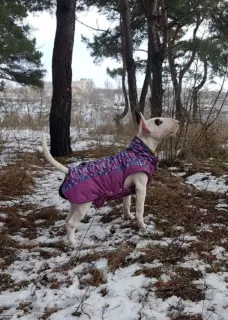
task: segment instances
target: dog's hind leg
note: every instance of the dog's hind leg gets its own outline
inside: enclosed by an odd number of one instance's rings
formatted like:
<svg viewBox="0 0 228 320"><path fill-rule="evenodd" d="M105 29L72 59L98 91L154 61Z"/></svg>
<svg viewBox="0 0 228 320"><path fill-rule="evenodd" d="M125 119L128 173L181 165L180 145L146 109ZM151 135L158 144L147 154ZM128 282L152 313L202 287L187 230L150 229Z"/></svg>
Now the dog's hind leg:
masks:
<svg viewBox="0 0 228 320"><path fill-rule="evenodd" d="M76 228L78 224L83 218L85 215L91 204L91 202L87 202L89 203L78 204L74 203L71 203L70 211L66 219L66 223L67 235L68 241L73 245L77 244L74 236Z"/></svg>
<svg viewBox="0 0 228 320"><path fill-rule="evenodd" d="M128 196L123 198L123 209L124 219L128 220L129 218L130 220L134 219L134 215L130 212L131 200L131 195Z"/></svg>

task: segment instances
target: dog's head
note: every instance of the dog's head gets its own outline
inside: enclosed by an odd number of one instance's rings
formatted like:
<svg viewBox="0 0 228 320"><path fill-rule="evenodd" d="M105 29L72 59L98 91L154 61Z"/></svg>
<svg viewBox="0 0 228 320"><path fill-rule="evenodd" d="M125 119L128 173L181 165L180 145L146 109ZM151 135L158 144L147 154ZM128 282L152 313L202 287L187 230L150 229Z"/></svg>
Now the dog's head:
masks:
<svg viewBox="0 0 228 320"><path fill-rule="evenodd" d="M149 138L149 137L153 138L157 141L159 142L164 139L170 136L172 136L176 134L179 128L179 121L171 118L158 117L145 120L145 119L141 113L141 118L139 128L139 134L141 137L145 137Z"/></svg>

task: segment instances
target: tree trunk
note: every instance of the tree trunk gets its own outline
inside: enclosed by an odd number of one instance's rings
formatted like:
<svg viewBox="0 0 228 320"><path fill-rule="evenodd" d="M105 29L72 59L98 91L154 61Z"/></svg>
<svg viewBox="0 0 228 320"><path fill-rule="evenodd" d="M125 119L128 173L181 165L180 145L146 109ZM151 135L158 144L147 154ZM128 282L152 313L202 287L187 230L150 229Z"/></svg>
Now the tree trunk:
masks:
<svg viewBox="0 0 228 320"><path fill-rule="evenodd" d="M183 106L181 96L182 86L181 88L182 82L178 81L177 73L175 65L175 62L172 53L169 53L168 60L169 60L169 64L171 76L172 81L174 90L175 101L176 113L176 119L181 120L179 121L184 121L187 115L186 113L187 113L184 107Z"/></svg>
<svg viewBox="0 0 228 320"><path fill-rule="evenodd" d="M145 105L149 87L151 79L151 47L149 39L148 40L148 47L147 62L146 71L141 93L139 103L139 110L143 115L144 113Z"/></svg>
<svg viewBox="0 0 228 320"><path fill-rule="evenodd" d="M197 115L199 107L198 102L198 98L199 92L202 88L206 82L207 78L208 67L207 66L207 61L205 58L204 63L204 74L202 80L199 85L194 87L192 93L192 103L193 107L192 112L192 118L194 122L197 121Z"/></svg>
<svg viewBox="0 0 228 320"><path fill-rule="evenodd" d="M129 4L128 0L120 0L120 7L123 25L123 32L124 44L125 48L124 51L124 57L126 64L126 68L128 76L128 83L129 99L131 112L132 114L133 122L136 123L136 116L135 112L139 109L138 103L138 99L136 81L136 69L135 62L133 56L133 46L131 30L130 21L130 11Z"/></svg>
<svg viewBox="0 0 228 320"><path fill-rule="evenodd" d="M127 90L125 83L126 68L125 65L124 56L123 58L123 63L122 80L122 89L124 97L125 105L124 111L119 115L120 114L116 114L114 119L116 123L117 127L121 126L120 125L120 120L124 119L127 114L128 114L129 108L129 104Z"/></svg>
<svg viewBox="0 0 228 320"><path fill-rule="evenodd" d="M162 103L163 97L162 78L162 63L161 58L159 53L152 58L152 73L153 77L152 82L152 87L150 103L151 117L161 117L162 113Z"/></svg>
<svg viewBox="0 0 228 320"><path fill-rule="evenodd" d="M196 122L198 110L198 90L195 88L193 88L192 95L192 107L193 105L192 114L192 118L194 122Z"/></svg>
<svg viewBox="0 0 228 320"><path fill-rule="evenodd" d="M120 14L120 20L121 38L121 45L122 51L121 49L122 60L122 64L123 68L121 77L122 79L122 90L124 97L125 105L124 112L123 110L122 114L116 114L114 118L114 122L115 121L118 129L120 126L120 121L125 118L129 111L129 103L127 89L125 83L126 74L126 70L125 51L125 41L123 33L123 27L122 18Z"/></svg>
<svg viewBox="0 0 228 320"><path fill-rule="evenodd" d="M72 93L71 89L72 75L72 71L71 67L75 28L75 18L76 0L57 0L57 9L56 13L57 25L53 52L52 65L52 72L53 92L50 116L50 119L51 152L53 156L65 156L71 152L70 131L70 121L71 113Z"/></svg>
<svg viewBox="0 0 228 320"><path fill-rule="evenodd" d="M151 94L150 103L151 117L160 117L162 114L162 99L163 95L162 80L162 66L164 59L164 49L160 42L157 27L158 4L157 0L153 1L149 1L148 4L147 20L148 24L148 37L150 52L152 79Z"/></svg>

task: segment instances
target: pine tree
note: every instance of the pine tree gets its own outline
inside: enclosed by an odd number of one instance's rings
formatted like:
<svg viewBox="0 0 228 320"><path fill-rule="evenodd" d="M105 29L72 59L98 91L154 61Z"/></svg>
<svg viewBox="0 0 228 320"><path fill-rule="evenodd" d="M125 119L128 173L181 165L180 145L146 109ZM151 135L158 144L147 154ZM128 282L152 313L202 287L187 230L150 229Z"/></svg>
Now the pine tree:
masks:
<svg viewBox="0 0 228 320"><path fill-rule="evenodd" d="M44 71L41 62L42 53L36 49L36 40L30 38L30 28L28 24L24 23L24 21L28 14L28 10L40 10L36 5L38 2L14 0L1 0L0 23L0 79L13 81L21 84L37 86L39 87L43 85L42 79L44 75Z"/></svg>

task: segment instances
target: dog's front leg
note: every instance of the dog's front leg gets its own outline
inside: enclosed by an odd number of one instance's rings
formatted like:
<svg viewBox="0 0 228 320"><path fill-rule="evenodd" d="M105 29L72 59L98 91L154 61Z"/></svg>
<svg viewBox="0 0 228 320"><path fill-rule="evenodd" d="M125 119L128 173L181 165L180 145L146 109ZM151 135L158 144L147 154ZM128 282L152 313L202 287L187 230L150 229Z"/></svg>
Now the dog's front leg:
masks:
<svg viewBox="0 0 228 320"><path fill-rule="evenodd" d="M123 209L124 219L128 220L129 218L130 220L134 219L134 215L130 212L131 200L131 195L128 196L123 198Z"/></svg>
<svg viewBox="0 0 228 320"><path fill-rule="evenodd" d="M136 184L136 217L138 225L138 227L142 229L146 229L147 225L144 223L143 218L144 210L144 206L146 195L146 184L138 183L140 184Z"/></svg>

